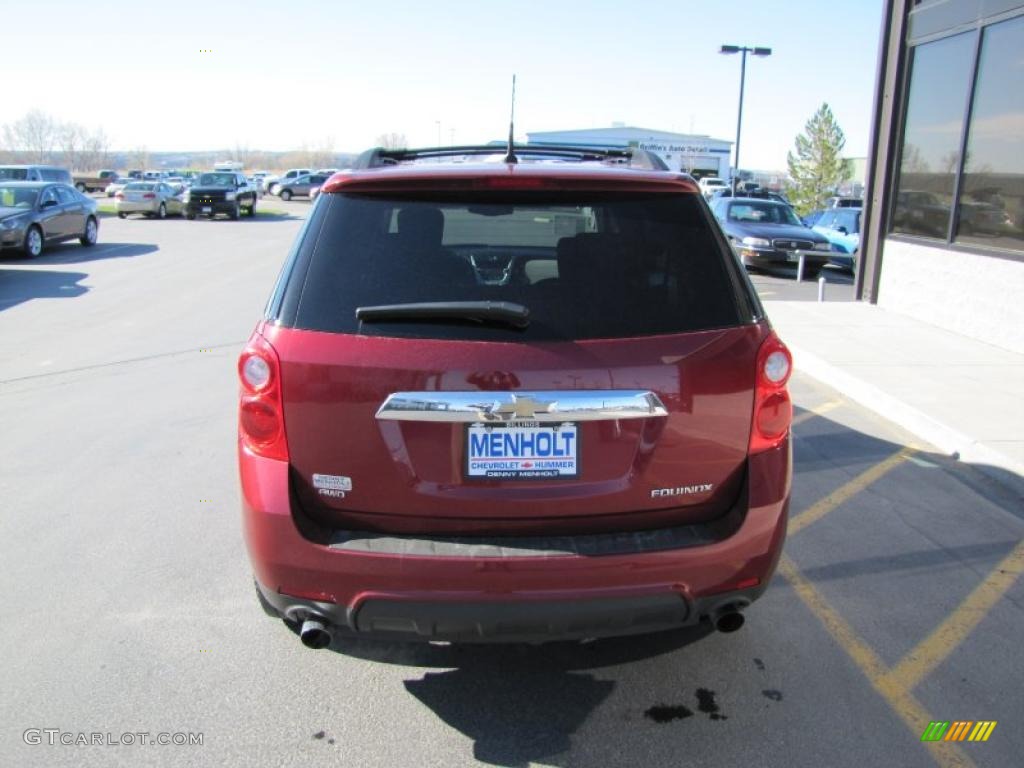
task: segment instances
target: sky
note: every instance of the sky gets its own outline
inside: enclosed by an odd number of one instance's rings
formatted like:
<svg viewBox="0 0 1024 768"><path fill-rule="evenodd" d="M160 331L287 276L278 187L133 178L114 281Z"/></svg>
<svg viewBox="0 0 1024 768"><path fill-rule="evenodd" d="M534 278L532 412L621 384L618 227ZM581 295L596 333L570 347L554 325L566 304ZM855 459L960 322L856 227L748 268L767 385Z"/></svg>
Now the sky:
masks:
<svg viewBox="0 0 1024 768"><path fill-rule="evenodd" d="M522 140L531 131L609 127L614 123L735 140L741 57L718 54L721 44L772 47L771 57L748 57L740 166L752 169L782 169L795 138L822 102L828 102L847 138L846 156L865 156L867 151L883 0L846 0L841 4L807 0L628 0L559 0L387 2L223 0L177 0L169 6L149 3L0 0L6 33L0 45L6 63L0 125L13 122L32 109L106 133L112 149L127 151L272 150L331 147L336 151L361 152L384 133L404 133L410 146L485 142L507 136L512 75L517 74L516 137Z"/></svg>

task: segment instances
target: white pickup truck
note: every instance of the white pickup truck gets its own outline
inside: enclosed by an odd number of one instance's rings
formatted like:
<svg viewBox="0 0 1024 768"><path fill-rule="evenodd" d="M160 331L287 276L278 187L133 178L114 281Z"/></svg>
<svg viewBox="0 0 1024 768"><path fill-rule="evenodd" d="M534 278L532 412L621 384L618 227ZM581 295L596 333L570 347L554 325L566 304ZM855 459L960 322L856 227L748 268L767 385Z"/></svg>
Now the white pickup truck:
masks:
<svg viewBox="0 0 1024 768"><path fill-rule="evenodd" d="M700 189L705 198L709 198L719 189L725 189L729 188L729 183L718 177L709 176L701 178L698 183Z"/></svg>

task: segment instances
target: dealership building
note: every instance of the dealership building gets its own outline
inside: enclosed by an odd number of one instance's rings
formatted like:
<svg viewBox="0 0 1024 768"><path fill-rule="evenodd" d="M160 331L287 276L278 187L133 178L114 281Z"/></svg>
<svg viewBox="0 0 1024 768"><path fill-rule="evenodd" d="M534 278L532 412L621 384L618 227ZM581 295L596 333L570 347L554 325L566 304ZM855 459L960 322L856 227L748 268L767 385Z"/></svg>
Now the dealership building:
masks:
<svg viewBox="0 0 1024 768"><path fill-rule="evenodd" d="M1024 0L885 0L862 229L858 298L1006 349L1024 353L1024 33Z"/></svg>
<svg viewBox="0 0 1024 768"><path fill-rule="evenodd" d="M711 138L705 135L691 135L652 130L616 124L609 128L538 132L527 132L529 144L582 146L598 148L637 148L647 150L661 157L671 170L680 170L697 178L715 176L725 179L730 178L730 157L732 142Z"/></svg>

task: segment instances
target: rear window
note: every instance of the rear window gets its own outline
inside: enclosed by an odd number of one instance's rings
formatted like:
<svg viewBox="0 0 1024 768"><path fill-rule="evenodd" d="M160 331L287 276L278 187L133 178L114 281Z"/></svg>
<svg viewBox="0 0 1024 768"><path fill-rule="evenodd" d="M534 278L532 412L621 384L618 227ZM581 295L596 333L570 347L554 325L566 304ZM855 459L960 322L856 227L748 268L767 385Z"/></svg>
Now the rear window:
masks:
<svg viewBox="0 0 1024 768"><path fill-rule="evenodd" d="M28 170L24 168L0 168L0 179L9 180L24 180L28 179Z"/></svg>
<svg viewBox="0 0 1024 768"><path fill-rule="evenodd" d="M742 322L733 275L695 195L598 195L590 198L493 195L484 198L477 191L470 200L432 196L431 200L332 193L321 205L321 228L311 227L300 250L308 264L305 279L288 280L283 301L295 315L282 321L304 329L365 335L476 340L566 340L644 336L733 326ZM466 321L357 321L357 307L449 301L496 301L520 304L530 310L530 323L525 329Z"/></svg>

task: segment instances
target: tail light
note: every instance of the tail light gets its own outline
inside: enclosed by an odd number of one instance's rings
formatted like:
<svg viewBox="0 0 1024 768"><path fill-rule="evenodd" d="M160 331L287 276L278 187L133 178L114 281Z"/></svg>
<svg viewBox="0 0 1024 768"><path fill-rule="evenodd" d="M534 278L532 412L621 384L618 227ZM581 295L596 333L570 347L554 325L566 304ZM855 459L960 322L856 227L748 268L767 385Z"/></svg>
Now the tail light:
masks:
<svg viewBox="0 0 1024 768"><path fill-rule="evenodd" d="M792 358L790 352L773 331L763 342L758 352L753 416L749 444L749 453L754 454L769 450L779 445L788 433L792 420L792 403L786 386L792 371Z"/></svg>
<svg viewBox="0 0 1024 768"><path fill-rule="evenodd" d="M156 195L153 193L147 193L143 195L144 200L145 199L155 199Z"/></svg>
<svg viewBox="0 0 1024 768"><path fill-rule="evenodd" d="M263 457L287 461L289 457L284 425L279 356L269 342L257 333L253 335L239 358L238 369L241 385L239 412L239 436L244 445L254 453Z"/></svg>

